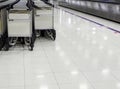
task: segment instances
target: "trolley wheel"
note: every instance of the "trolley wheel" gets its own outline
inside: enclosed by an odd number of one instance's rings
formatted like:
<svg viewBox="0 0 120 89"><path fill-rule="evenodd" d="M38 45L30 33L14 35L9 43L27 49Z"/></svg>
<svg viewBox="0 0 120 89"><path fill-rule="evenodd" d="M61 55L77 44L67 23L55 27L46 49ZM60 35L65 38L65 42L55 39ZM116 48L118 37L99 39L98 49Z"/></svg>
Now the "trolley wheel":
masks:
<svg viewBox="0 0 120 89"><path fill-rule="evenodd" d="M18 37L9 37L9 44L10 46L14 46L17 42L18 41Z"/></svg>
<svg viewBox="0 0 120 89"><path fill-rule="evenodd" d="M56 37L56 30L52 29L53 37L54 38L53 41L55 41Z"/></svg>
<svg viewBox="0 0 120 89"><path fill-rule="evenodd" d="M4 50L7 51L9 50L9 44L5 44Z"/></svg>
<svg viewBox="0 0 120 89"><path fill-rule="evenodd" d="M36 30L36 36L38 39L41 35L41 31L40 30Z"/></svg>
<svg viewBox="0 0 120 89"><path fill-rule="evenodd" d="M48 29L50 30L46 30L44 34L46 35L44 36L50 37L54 42L56 38L56 30L52 29Z"/></svg>
<svg viewBox="0 0 120 89"><path fill-rule="evenodd" d="M31 43L28 48L29 48L30 51L33 51L33 47L34 47L33 43Z"/></svg>
<svg viewBox="0 0 120 89"><path fill-rule="evenodd" d="M32 51L33 51L35 39L34 33L33 35L30 40L31 40L31 42L29 46L28 47L29 50Z"/></svg>
<svg viewBox="0 0 120 89"><path fill-rule="evenodd" d="M24 40L25 45L29 46L31 43L31 37L25 37Z"/></svg>
<svg viewBox="0 0 120 89"><path fill-rule="evenodd" d="M9 38L6 38L5 46L4 47L4 51L8 51L10 46L9 43Z"/></svg>
<svg viewBox="0 0 120 89"><path fill-rule="evenodd" d="M0 40L0 52L2 50L3 42L1 37Z"/></svg>
<svg viewBox="0 0 120 89"><path fill-rule="evenodd" d="M41 30L41 37L44 37L45 35L45 30Z"/></svg>
<svg viewBox="0 0 120 89"><path fill-rule="evenodd" d="M21 39L20 37L20 41L23 46L25 43L23 36Z"/></svg>
<svg viewBox="0 0 120 89"><path fill-rule="evenodd" d="M6 47L5 46L4 51L8 51L9 49L10 48Z"/></svg>
<svg viewBox="0 0 120 89"><path fill-rule="evenodd" d="M29 51L33 51L33 47L31 46L29 46Z"/></svg>

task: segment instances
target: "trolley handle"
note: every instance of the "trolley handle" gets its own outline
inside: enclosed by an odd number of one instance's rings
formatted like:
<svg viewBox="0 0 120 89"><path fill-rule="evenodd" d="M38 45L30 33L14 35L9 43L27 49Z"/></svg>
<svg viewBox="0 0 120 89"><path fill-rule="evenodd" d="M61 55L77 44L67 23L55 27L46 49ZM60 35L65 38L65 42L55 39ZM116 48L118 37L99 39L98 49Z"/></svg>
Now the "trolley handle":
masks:
<svg viewBox="0 0 120 89"><path fill-rule="evenodd" d="M33 3L35 3L30 0L27 0L27 2L26 6L31 10L33 9Z"/></svg>
<svg viewBox="0 0 120 89"><path fill-rule="evenodd" d="M10 4L9 5L7 9L9 10L9 9L13 8L14 5L20 1L21 0L16 0L14 3Z"/></svg>
<svg viewBox="0 0 120 89"><path fill-rule="evenodd" d="M28 7L28 10L32 10L32 5L30 0L27 0L26 6ZM9 9L13 8L14 5L20 2L20 0L15 0L17 1L9 5L7 9L9 10Z"/></svg>
<svg viewBox="0 0 120 89"><path fill-rule="evenodd" d="M11 3L9 0L3 0L1 1L0 2L0 9L6 8L7 9L11 8L11 6L15 4L21 0L12 1ZM4 2L5 2L5 3L4 4Z"/></svg>
<svg viewBox="0 0 120 89"><path fill-rule="evenodd" d="M40 0L42 1L46 4L50 6L54 7L54 5L45 0Z"/></svg>
<svg viewBox="0 0 120 89"><path fill-rule="evenodd" d="M31 4L34 8L38 8L39 10L40 7L34 4L35 3L31 0L30 0ZM46 4L53 7L55 6L50 3L46 1L42 0L40 1L42 1Z"/></svg>
<svg viewBox="0 0 120 89"><path fill-rule="evenodd" d="M5 0L2 0L0 2L0 3L5 2ZM6 0L7 2L9 0Z"/></svg>
<svg viewBox="0 0 120 89"><path fill-rule="evenodd" d="M34 8L39 8L37 5L36 6L32 0L28 0L27 6L30 8L36 7Z"/></svg>

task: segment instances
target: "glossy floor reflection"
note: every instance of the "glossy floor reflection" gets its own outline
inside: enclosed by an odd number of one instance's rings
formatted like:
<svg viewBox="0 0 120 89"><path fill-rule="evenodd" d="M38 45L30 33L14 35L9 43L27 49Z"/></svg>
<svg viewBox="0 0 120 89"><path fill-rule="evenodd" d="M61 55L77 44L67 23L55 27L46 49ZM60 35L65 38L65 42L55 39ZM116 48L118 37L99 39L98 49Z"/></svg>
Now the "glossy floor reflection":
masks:
<svg viewBox="0 0 120 89"><path fill-rule="evenodd" d="M17 47L9 49L11 50L7 52L0 52L0 89L120 89L120 52L119 48L120 42L119 43L120 38L120 34L110 30L107 28L85 20L66 12L61 9L55 9L55 28L57 32L57 38L55 42L42 38L36 40L35 45L34 51L29 51L25 48L17 46ZM119 25L112 22L110 22L94 17L73 11L69 10L71 12L78 15L91 19L98 21L103 24L108 25L113 28L118 29Z"/></svg>

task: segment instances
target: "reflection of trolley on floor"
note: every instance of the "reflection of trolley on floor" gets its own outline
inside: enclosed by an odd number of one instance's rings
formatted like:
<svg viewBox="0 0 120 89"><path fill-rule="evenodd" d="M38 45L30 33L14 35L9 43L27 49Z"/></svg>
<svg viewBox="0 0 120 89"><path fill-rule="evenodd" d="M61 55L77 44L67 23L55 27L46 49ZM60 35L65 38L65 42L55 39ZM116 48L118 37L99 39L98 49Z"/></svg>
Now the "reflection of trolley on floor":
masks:
<svg viewBox="0 0 120 89"><path fill-rule="evenodd" d="M11 7L13 8L8 11L8 36L7 41L5 46L5 50L9 50L9 47L12 46L13 46L19 42L19 43L24 44L28 46L30 50L33 50L35 36L34 33L33 20L34 22L33 17L34 17L33 14L34 14L32 9L31 9L27 3L28 3L28 0L20 0L18 3L12 6Z"/></svg>
<svg viewBox="0 0 120 89"><path fill-rule="evenodd" d="M53 40L57 39L56 38L56 30L54 28L54 6L47 1L45 0L31 0L33 3L35 20L35 27L36 35L38 36L43 35L49 37Z"/></svg>

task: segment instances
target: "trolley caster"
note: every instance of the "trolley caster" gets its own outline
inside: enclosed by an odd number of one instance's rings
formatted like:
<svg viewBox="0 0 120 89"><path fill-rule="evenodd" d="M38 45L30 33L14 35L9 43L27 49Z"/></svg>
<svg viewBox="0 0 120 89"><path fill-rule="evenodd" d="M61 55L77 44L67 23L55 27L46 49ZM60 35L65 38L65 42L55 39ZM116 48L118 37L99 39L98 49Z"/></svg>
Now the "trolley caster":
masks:
<svg viewBox="0 0 120 89"><path fill-rule="evenodd" d="M8 51L10 46L9 43L9 38L6 38L6 41L3 49L5 50L3 51Z"/></svg>
<svg viewBox="0 0 120 89"><path fill-rule="evenodd" d="M26 45L27 45L29 50L32 51L33 51L34 44L32 43L34 43L32 38L28 37L23 39L25 40L24 41Z"/></svg>
<svg viewBox="0 0 120 89"><path fill-rule="evenodd" d="M39 38L41 36L41 32L42 31L38 30L34 33L36 33L36 37Z"/></svg>
<svg viewBox="0 0 120 89"><path fill-rule="evenodd" d="M24 41L25 45L29 46L31 43L31 38L30 37L26 37L25 39L24 37Z"/></svg>
<svg viewBox="0 0 120 89"><path fill-rule="evenodd" d="M14 46L17 42L18 38L16 37L9 37L11 38L7 38L4 48L5 51L8 51L10 47Z"/></svg>
<svg viewBox="0 0 120 89"><path fill-rule="evenodd" d="M1 36L0 41L0 51L4 48L5 44L5 39L7 39L3 36Z"/></svg>
<svg viewBox="0 0 120 89"><path fill-rule="evenodd" d="M56 30L52 29L53 37L53 39L51 40L55 41L56 37Z"/></svg>
<svg viewBox="0 0 120 89"><path fill-rule="evenodd" d="M50 30L46 30L44 34L46 35L44 36L50 37L54 42L56 38L56 30L52 29L48 29Z"/></svg>
<svg viewBox="0 0 120 89"><path fill-rule="evenodd" d="M28 47L29 51L33 51L34 44L32 42Z"/></svg>
<svg viewBox="0 0 120 89"><path fill-rule="evenodd" d="M29 51L33 51L33 47L30 46L29 49Z"/></svg>
<svg viewBox="0 0 120 89"><path fill-rule="evenodd" d="M10 46L14 46L17 42L18 41L18 37L10 37L9 40L9 44Z"/></svg>
<svg viewBox="0 0 120 89"><path fill-rule="evenodd" d="M4 48L4 51L8 51L10 49L8 48Z"/></svg>
<svg viewBox="0 0 120 89"><path fill-rule="evenodd" d="M1 42L0 47L0 52L2 49L2 39L0 37L0 44Z"/></svg>
<svg viewBox="0 0 120 89"><path fill-rule="evenodd" d="M0 48L0 52L2 50L1 46Z"/></svg>
<svg viewBox="0 0 120 89"><path fill-rule="evenodd" d="M44 37L45 35L45 30L41 30L41 37Z"/></svg>
<svg viewBox="0 0 120 89"><path fill-rule="evenodd" d="M4 51L8 51L9 49L9 44L5 44Z"/></svg>

